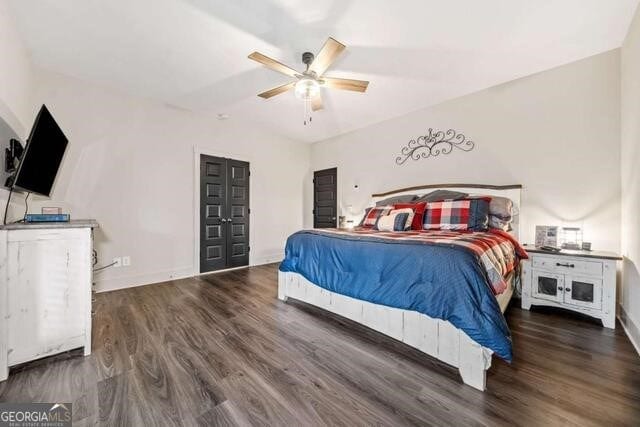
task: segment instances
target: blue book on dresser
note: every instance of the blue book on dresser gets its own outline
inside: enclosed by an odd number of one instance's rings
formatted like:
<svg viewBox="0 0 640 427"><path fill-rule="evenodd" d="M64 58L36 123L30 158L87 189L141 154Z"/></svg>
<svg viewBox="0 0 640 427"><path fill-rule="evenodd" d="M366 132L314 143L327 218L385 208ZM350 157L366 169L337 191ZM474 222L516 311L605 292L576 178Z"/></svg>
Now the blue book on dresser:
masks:
<svg viewBox="0 0 640 427"><path fill-rule="evenodd" d="M29 223L40 222L69 222L70 218L70 214L27 214L25 217L25 222Z"/></svg>

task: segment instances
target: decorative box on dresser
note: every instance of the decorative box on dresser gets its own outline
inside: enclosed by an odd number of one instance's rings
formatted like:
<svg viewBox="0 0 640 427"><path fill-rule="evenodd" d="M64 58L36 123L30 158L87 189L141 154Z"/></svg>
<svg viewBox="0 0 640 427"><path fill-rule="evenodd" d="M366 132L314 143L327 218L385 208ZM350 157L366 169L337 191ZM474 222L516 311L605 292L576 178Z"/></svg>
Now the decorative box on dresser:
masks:
<svg viewBox="0 0 640 427"><path fill-rule="evenodd" d="M95 220L76 220L62 223L22 223L0 226L0 381L6 380L10 366L73 349L83 347L85 356L91 353L92 248L92 229L98 227Z"/></svg>
<svg viewBox="0 0 640 427"><path fill-rule="evenodd" d="M572 310L601 320L604 326L610 328L615 328L616 303L616 270L617 262L623 259L617 254L612 252L563 250L558 253L546 251L530 246L524 246L530 257L522 262L522 280L523 284L521 304L523 309L529 310L532 305L551 306Z"/></svg>

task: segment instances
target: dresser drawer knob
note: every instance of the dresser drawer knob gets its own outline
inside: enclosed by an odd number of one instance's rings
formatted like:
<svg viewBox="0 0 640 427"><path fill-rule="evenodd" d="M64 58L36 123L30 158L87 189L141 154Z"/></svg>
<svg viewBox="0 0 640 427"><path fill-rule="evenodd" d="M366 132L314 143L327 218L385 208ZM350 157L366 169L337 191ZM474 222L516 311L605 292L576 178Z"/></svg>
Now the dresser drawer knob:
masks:
<svg viewBox="0 0 640 427"><path fill-rule="evenodd" d="M566 293L567 292L570 292L571 290L571 288L565 288Z"/></svg>
<svg viewBox="0 0 640 427"><path fill-rule="evenodd" d="M574 264L564 263L556 263L556 266L560 267L564 267L573 268L576 266Z"/></svg>

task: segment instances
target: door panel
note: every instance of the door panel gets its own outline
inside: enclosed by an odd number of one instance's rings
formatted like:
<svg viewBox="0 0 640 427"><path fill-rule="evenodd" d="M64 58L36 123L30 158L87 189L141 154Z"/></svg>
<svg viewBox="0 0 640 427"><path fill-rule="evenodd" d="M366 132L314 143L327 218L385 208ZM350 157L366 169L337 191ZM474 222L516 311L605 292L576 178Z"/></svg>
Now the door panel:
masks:
<svg viewBox="0 0 640 427"><path fill-rule="evenodd" d="M227 244L229 249L228 260L228 267L235 267L249 265L249 180L249 163L228 159L228 186L229 190L228 201L229 211L228 209L227 226L228 231L227 238Z"/></svg>
<svg viewBox="0 0 640 427"><path fill-rule="evenodd" d="M314 172L314 224L314 228L333 228L337 226L337 169L333 168Z"/></svg>
<svg viewBox="0 0 640 427"><path fill-rule="evenodd" d="M227 205L226 198L226 160L222 158L201 155L200 162L200 204L201 208L200 219L200 271L205 272L220 269L226 267L226 249L227 231L225 226Z"/></svg>
<svg viewBox="0 0 640 427"><path fill-rule="evenodd" d="M222 184L214 183L209 183L207 184L206 185L206 193L207 197L222 198L224 197L223 188Z"/></svg>

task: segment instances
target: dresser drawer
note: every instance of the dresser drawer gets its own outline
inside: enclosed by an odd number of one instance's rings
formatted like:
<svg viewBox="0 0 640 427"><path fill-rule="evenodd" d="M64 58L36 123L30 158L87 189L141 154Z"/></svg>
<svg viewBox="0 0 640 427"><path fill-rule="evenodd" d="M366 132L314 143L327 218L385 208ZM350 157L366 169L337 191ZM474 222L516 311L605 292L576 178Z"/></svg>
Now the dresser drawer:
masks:
<svg viewBox="0 0 640 427"><path fill-rule="evenodd" d="M601 261L594 261L580 260L573 258L565 257L550 257L534 255L532 261L533 268L542 269L553 272L564 273L569 273L593 276L601 277L603 273L603 265Z"/></svg>
<svg viewBox="0 0 640 427"><path fill-rule="evenodd" d="M8 235L7 240L10 242L26 242L52 240L77 240L90 239L90 228L43 228L41 229L12 230Z"/></svg>

